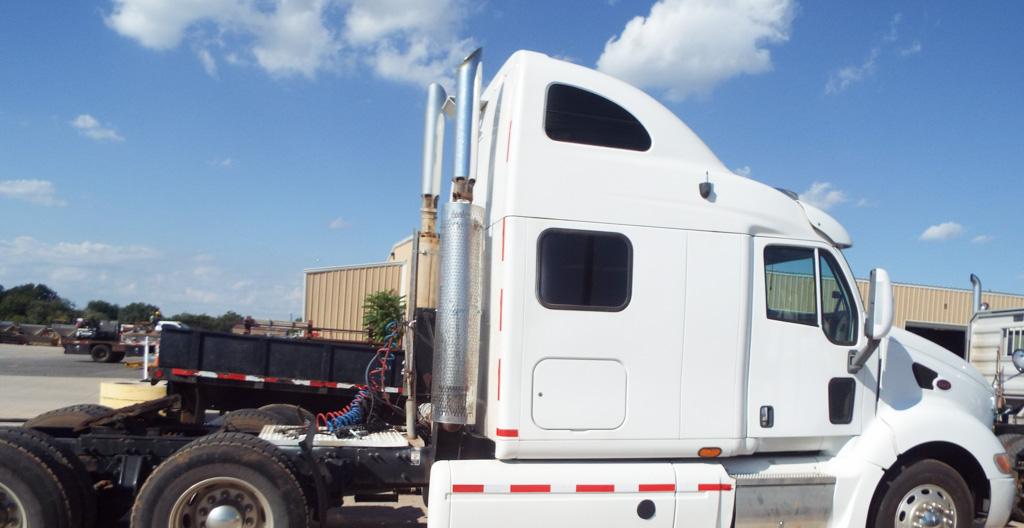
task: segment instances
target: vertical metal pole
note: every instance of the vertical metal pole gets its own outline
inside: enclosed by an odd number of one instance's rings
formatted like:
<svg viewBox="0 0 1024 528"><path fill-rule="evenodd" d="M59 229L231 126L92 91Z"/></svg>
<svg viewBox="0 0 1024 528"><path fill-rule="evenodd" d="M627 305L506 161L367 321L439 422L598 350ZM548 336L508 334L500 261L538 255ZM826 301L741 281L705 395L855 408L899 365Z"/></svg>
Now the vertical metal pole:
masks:
<svg viewBox="0 0 1024 528"><path fill-rule="evenodd" d="M420 233L417 229L413 231L412 248L410 256L410 289L407 300L407 319L409 323L405 336L405 366L403 378L403 390L406 395L405 413L406 417L406 435L408 439L413 440L417 437L415 429L417 414L416 385L415 360L414 348L416 329L415 317L416 313L418 282L418 264L420 253Z"/></svg>
<svg viewBox="0 0 1024 528"><path fill-rule="evenodd" d="M149 338L148 336L144 338L144 346L143 367L142 380L146 380L149 378L148 371L149 358L150 346Z"/></svg>

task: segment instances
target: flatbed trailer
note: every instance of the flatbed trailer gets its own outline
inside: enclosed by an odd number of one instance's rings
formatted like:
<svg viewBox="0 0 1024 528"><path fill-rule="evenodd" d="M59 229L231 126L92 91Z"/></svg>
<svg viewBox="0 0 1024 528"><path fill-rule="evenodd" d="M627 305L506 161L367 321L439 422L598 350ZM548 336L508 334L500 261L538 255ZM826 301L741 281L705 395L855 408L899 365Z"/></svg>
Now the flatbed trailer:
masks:
<svg viewBox="0 0 1024 528"><path fill-rule="evenodd" d="M95 362L117 363L127 356L144 356L144 344L130 344L115 340L87 339L63 340L62 346L65 354L72 355L77 354L90 355Z"/></svg>
<svg viewBox="0 0 1024 528"><path fill-rule="evenodd" d="M323 424L330 411L346 407L365 387L367 365L378 364L386 351L390 368L379 377L384 382L379 393L396 409L405 397L401 387L404 351L366 343L253 336L191 330L167 329L163 334L158 366L150 370L150 382L167 381L168 395L163 398L115 410L93 405L79 405L46 413L27 422L25 427L46 434L35 439L84 462L77 474L80 489L95 487L96 496L87 502L98 504L97 527L123 521L152 471L199 438L213 446L232 445L235 453L245 453L246 447L273 445L273 453L302 486L309 514L317 520L327 508L339 506L344 495L355 495L359 501L392 501L401 493L423 492L429 481L429 469L435 455L429 426L419 426L409 435L397 413L378 413L384 420L362 426L339 428L339 434L330 434ZM420 309L416 338L429 380L433 311ZM14 433L0 429L0 445ZM62 482L63 489L76 488L76 483ZM289 406L301 413L288 417Z"/></svg>

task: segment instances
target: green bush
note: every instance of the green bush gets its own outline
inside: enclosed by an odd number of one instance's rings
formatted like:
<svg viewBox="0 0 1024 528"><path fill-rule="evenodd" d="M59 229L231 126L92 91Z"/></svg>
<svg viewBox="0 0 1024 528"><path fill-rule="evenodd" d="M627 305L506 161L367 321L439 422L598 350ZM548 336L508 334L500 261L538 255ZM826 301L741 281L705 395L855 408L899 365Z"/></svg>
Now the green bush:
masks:
<svg viewBox="0 0 1024 528"><path fill-rule="evenodd" d="M395 321L398 325L399 337L402 331L402 324L405 312L404 298L393 291L380 291L367 295L364 301L363 307L364 311L363 320L364 329L368 332L369 341L375 343L383 343L388 333L387 324Z"/></svg>

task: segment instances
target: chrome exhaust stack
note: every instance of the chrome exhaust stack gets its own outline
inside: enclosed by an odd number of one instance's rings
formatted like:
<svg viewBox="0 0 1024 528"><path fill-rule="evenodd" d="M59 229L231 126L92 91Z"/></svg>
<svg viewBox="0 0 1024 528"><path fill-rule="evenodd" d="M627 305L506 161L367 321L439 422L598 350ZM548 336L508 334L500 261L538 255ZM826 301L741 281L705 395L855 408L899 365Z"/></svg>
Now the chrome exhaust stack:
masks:
<svg viewBox="0 0 1024 528"><path fill-rule="evenodd" d="M475 126L479 118L479 102L482 80L482 49L478 48L468 56L458 68L457 75L456 116L454 169L452 201L473 202L473 186L475 182L475 165L478 141Z"/></svg>
<svg viewBox="0 0 1024 528"><path fill-rule="evenodd" d="M976 314L982 310L982 285L979 277L972 273L970 276L970 281L973 288L973 302L972 315Z"/></svg>
<svg viewBox="0 0 1024 528"><path fill-rule="evenodd" d="M432 417L435 422L455 426L475 424L476 412L482 305L482 281L484 218L483 209L472 204L477 142L477 126L482 77L481 49L476 49L458 68L456 105L455 155L451 202L446 204L443 211L439 298L437 307L432 390Z"/></svg>
<svg viewBox="0 0 1024 528"><path fill-rule="evenodd" d="M437 83L431 83L428 87L428 91L425 118L421 186L421 193L423 200L421 211L421 231L425 233L435 233L437 200L440 193L446 115L452 111L447 94L442 86Z"/></svg>

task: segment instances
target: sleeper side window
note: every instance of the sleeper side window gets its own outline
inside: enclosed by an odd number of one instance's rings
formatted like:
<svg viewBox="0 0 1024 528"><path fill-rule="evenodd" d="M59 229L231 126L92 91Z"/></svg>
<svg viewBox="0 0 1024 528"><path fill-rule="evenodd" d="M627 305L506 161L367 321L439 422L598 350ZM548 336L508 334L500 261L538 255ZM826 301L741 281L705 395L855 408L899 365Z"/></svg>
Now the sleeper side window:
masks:
<svg viewBox="0 0 1024 528"><path fill-rule="evenodd" d="M623 234L606 232L557 229L548 229L541 233L538 242L538 277L537 292L540 303L548 308L605 311L620 311L628 305L631 295L632 247L630 242Z"/></svg>
<svg viewBox="0 0 1024 528"><path fill-rule="evenodd" d="M813 326L817 326L817 310L815 264L815 249L781 246L767 246L764 252L767 316L770 319Z"/></svg>
<svg viewBox="0 0 1024 528"><path fill-rule="evenodd" d="M651 137L643 125L629 112L617 104L597 94L578 88L562 84L552 84L548 89L544 124L546 133L552 140L574 143L638 151L647 151L651 145Z"/></svg>
<svg viewBox="0 0 1024 528"><path fill-rule="evenodd" d="M823 250L819 250L821 282L822 329L829 340L836 344L843 345L853 345L857 342L858 318L851 290L843 276L841 269L833 255Z"/></svg>

